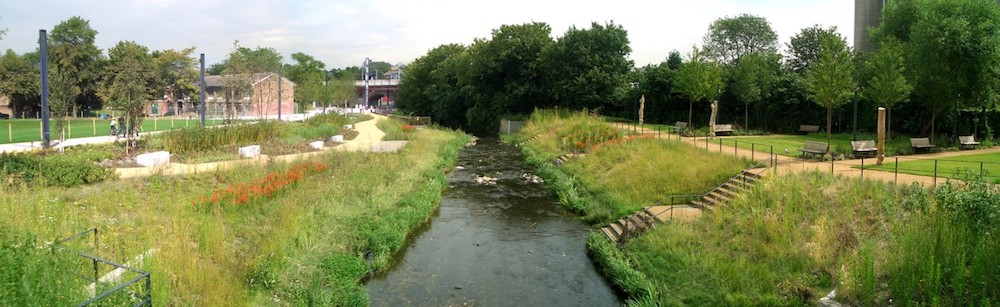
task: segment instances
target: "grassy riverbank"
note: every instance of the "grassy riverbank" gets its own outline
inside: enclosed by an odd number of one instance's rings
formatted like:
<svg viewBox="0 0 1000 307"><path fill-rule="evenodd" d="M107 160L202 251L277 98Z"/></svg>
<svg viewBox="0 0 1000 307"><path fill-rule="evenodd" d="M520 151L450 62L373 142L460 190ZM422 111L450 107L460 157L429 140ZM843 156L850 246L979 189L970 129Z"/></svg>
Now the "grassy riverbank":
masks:
<svg viewBox="0 0 1000 307"><path fill-rule="evenodd" d="M527 161L557 190L563 203L579 213L591 223L603 224L655 203L670 195L699 194L707 192L749 165L749 161L716 152L706 152L683 142L635 137L614 130L599 117L581 113L549 111L536 111L519 133L511 138L513 142L520 142ZM574 150L584 154L557 166L552 163L558 157Z"/></svg>
<svg viewBox="0 0 1000 307"><path fill-rule="evenodd" d="M409 133L410 143L400 153L382 154L331 152L313 160L326 166L324 170L304 176L267 197L253 198L247 203L208 206L197 205L216 192L278 174L292 174L294 164L275 163L262 168L243 168L206 174L109 181L73 188L51 188L12 189L0 194L1 233L17 235L18 240L3 240L2 250L34 249L48 242L96 226L101 234L96 254L122 264L151 249L160 250L139 268L152 272L153 299L157 304L180 305L358 305L367 302L367 295L359 281L369 269L386 269L391 255L401 247L409 231L426 221L435 209L445 184L444 172L454 163L457 152L469 137L450 131L427 129ZM0 305L46 305L50 302L82 302L73 290L83 285L48 284L27 282L42 288L53 287L67 291L28 290L32 293L55 293L27 301L0 294ZM41 267L46 263L66 264L67 259L46 257L22 258L0 252L0 268ZM24 275L0 274L0 283L23 283L28 278L59 275L41 273ZM366 263L366 254L371 260L371 267Z"/></svg>

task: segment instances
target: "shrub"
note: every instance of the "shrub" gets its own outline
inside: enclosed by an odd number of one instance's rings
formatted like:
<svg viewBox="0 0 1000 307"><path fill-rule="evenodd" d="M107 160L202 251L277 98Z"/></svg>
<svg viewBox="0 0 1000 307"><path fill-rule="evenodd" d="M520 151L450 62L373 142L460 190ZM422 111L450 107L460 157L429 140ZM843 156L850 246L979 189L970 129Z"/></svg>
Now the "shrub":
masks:
<svg viewBox="0 0 1000 307"><path fill-rule="evenodd" d="M71 149L61 153L55 152L7 153L0 154L0 174L7 178L7 182L1 183L7 186L27 186L36 185L70 187L99 182L114 177L114 171L95 165L96 160L110 158L110 151L106 149L83 148L81 149Z"/></svg>

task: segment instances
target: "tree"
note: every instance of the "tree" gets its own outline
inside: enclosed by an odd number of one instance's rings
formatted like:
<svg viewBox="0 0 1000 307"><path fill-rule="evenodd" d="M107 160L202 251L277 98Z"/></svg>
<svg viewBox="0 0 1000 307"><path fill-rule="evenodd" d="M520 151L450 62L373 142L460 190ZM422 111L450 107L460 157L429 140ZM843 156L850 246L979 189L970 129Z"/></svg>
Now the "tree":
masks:
<svg viewBox="0 0 1000 307"><path fill-rule="evenodd" d="M106 69L108 73L102 83L99 94L110 106L124 111L125 123L120 123L126 126L127 136L130 144L141 121L145 104L162 88L156 85L157 70L146 47L130 41L122 41L109 50L109 61Z"/></svg>
<svg viewBox="0 0 1000 307"><path fill-rule="evenodd" d="M704 58L704 51L699 51L696 47L689 56L689 60L681 65L673 79L674 91L675 91L687 97L689 101L689 115L688 124L693 128L693 103L717 95L721 92L724 86L723 78L723 69L717 62L709 61Z"/></svg>
<svg viewBox="0 0 1000 307"><path fill-rule="evenodd" d="M667 67L671 70L677 70L682 65L683 61L680 52L676 50L672 50L669 54L666 63Z"/></svg>
<svg viewBox="0 0 1000 307"><path fill-rule="evenodd" d="M626 76L635 64L626 57L631 51L626 30L622 26L611 23L603 25L592 22L590 29L579 29L572 27L562 36L544 50L541 55L541 61L544 72L542 79L551 97L546 103L578 109L597 109L611 102L620 102L630 95ZM514 111L525 113L530 112L534 106L528 106Z"/></svg>
<svg viewBox="0 0 1000 307"><path fill-rule="evenodd" d="M192 57L195 47L190 47L178 51L171 49L160 51L154 51L151 56L155 68L157 73L157 83L166 99L170 103L177 109L181 109L180 101L187 98L193 106L193 102L200 102L199 81L199 73L197 68L198 60Z"/></svg>
<svg viewBox="0 0 1000 307"><path fill-rule="evenodd" d="M22 56L17 55L13 50L8 49L4 55L0 58L0 94L8 97L12 111L14 117L21 117L27 110L36 109L40 100L39 93L40 83L38 62L39 58L37 52L25 54Z"/></svg>
<svg viewBox="0 0 1000 307"><path fill-rule="evenodd" d="M838 36L837 27L833 26L825 28L819 25L815 25L804 29L792 37L786 45L788 51L787 64L795 73L804 74L809 68L811 63L818 59L821 48L821 42L825 39Z"/></svg>
<svg viewBox="0 0 1000 307"><path fill-rule="evenodd" d="M905 102L913 88L905 77L905 65L903 52L901 44L895 40L886 40L880 44L874 54L865 64L872 76L867 85L862 89L862 95L868 99L875 101L880 105L886 107L888 116L886 134L887 138L891 138L891 110L898 103Z"/></svg>
<svg viewBox="0 0 1000 307"><path fill-rule="evenodd" d="M254 100L254 92L252 86L257 79L258 74L277 73L281 68L282 56L272 48L262 48L252 49L240 46L237 40L232 50L222 64L222 96L225 106L225 114L227 121L232 121L240 114L244 113L245 109L250 107L249 103Z"/></svg>
<svg viewBox="0 0 1000 307"><path fill-rule="evenodd" d="M725 65L732 65L745 55L753 53L771 54L777 52L777 35L772 29L770 24L765 18L747 14L738 16L722 18L714 21L709 27L709 31L704 38L704 47L710 57Z"/></svg>
<svg viewBox="0 0 1000 307"><path fill-rule="evenodd" d="M853 78L854 68L850 51L847 46L846 40L838 34L836 37L825 37L821 42L819 56L811 65L804 77L805 86L814 102L827 108L827 124L828 144L832 139L832 112L834 108L848 101L856 87L856 83Z"/></svg>
<svg viewBox="0 0 1000 307"><path fill-rule="evenodd" d="M101 50L96 47L95 42L97 31L92 29L87 20L75 16L56 25L49 34L49 44L51 93L51 97L49 105L53 115L60 118L56 122L55 129L60 133L66 122L66 116L75 115L80 107L88 102L87 97L92 96L96 89L99 80L98 73L102 59Z"/></svg>
<svg viewBox="0 0 1000 307"><path fill-rule="evenodd" d="M304 109L312 102L323 102L325 105L329 103L326 86L327 82L325 68L325 64L306 54L298 52L291 55L292 59L297 62L292 65L286 65L284 75L290 80L298 85L295 92L295 100L300 109Z"/></svg>
<svg viewBox="0 0 1000 307"><path fill-rule="evenodd" d="M461 127L467 124L466 116L470 105L470 99L465 95L466 91L462 90L458 80L463 67L460 63L468 63L466 47L456 44L440 45L431 50L425 55L413 61L409 66L400 84L399 98L396 105L401 111L416 114L430 116L437 122L443 125L453 127Z"/></svg>
<svg viewBox="0 0 1000 307"><path fill-rule="evenodd" d="M750 104L755 103L769 96L772 89L777 82L777 78L780 72L780 55L773 53L769 54L757 53L749 53L738 59L736 64L732 69L730 89L733 93L745 106L744 128L749 129L748 120L749 108Z"/></svg>

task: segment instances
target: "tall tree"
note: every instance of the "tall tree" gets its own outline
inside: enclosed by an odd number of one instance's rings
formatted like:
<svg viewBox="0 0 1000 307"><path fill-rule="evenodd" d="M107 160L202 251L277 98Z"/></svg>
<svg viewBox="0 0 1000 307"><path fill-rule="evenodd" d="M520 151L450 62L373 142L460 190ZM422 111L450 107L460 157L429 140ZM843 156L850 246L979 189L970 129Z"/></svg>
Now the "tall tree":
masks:
<svg viewBox="0 0 1000 307"><path fill-rule="evenodd" d="M683 61L680 52L676 50L672 50L669 54L666 63L667 67L671 70L677 70L682 65Z"/></svg>
<svg viewBox="0 0 1000 307"><path fill-rule="evenodd" d="M291 54L291 58L297 63L285 66L284 75L290 80L298 85L295 91L295 101L300 109L305 109L311 102L319 102L325 105L330 103L326 86L328 84L327 79L327 74L325 70L325 64L309 55L299 52Z"/></svg>
<svg viewBox="0 0 1000 307"><path fill-rule="evenodd" d="M146 47L130 41L122 41L109 50L109 61L106 69L108 73L102 84L99 93L112 107L124 111L126 121L122 124L126 126L127 136L131 140L140 125L145 104L157 93L162 89L156 82L157 70Z"/></svg>
<svg viewBox="0 0 1000 307"><path fill-rule="evenodd" d="M726 66L733 65L744 55L755 53L769 54L777 52L777 36L770 24L765 18L747 14L734 17L719 18L711 24L704 38L704 47L711 57Z"/></svg>
<svg viewBox="0 0 1000 307"><path fill-rule="evenodd" d="M561 37L543 51L541 57L542 67L544 67L543 82L551 95L549 103L574 108L597 109L611 102L620 102L630 95L626 75L635 65L627 57L631 50L626 30L622 26L611 23L603 25L593 22L589 29L579 29L572 27ZM522 108L515 111L525 113L530 112L531 108Z"/></svg>
<svg viewBox="0 0 1000 307"><path fill-rule="evenodd" d="M400 84L400 90L397 105L401 111L421 115L430 116L437 122L443 125L453 127L464 127L467 123L466 117L470 102L458 82L463 67L458 63L468 63L467 48L457 44L450 44L436 47L410 64Z"/></svg>
<svg viewBox="0 0 1000 307"><path fill-rule="evenodd" d="M40 83L38 62L39 58L37 52L30 53L19 56L13 50L8 49L4 55L0 58L0 94L8 97L12 111L14 117L20 117L29 112L33 112L37 106L40 99L39 94Z"/></svg>
<svg viewBox="0 0 1000 307"><path fill-rule="evenodd" d="M853 80L854 72L854 67L850 51L844 38L838 34L837 37L826 37L822 39L818 58L811 65L804 78L805 85L813 101L822 106L827 108L827 124L828 144L832 139L832 114L833 108L847 102L853 93L857 83Z"/></svg>
<svg viewBox="0 0 1000 307"><path fill-rule="evenodd" d="M768 97L776 83L779 74L781 57L776 53L751 53L745 55L739 59L734 67L730 69L731 73L731 79L730 90L744 105L745 109L744 128L749 130L748 119L749 109L750 105Z"/></svg>
<svg viewBox="0 0 1000 307"><path fill-rule="evenodd" d="M152 61L157 73L157 84L161 89L163 95L168 102L172 104L175 109L179 110L182 108L181 101L186 99L191 106L196 102L200 102L200 95L198 83L199 73L197 69L198 61L192 56L195 49L194 47L177 50L170 49L152 52Z"/></svg>
<svg viewBox="0 0 1000 307"><path fill-rule="evenodd" d="M902 42L909 81L913 83L913 97L930 111L929 128L932 140L936 133L935 123L944 112L951 110L957 116L958 104L962 102L981 103L989 101L985 98L993 90L1000 58L1000 6L989 0L902 0L887 2L880 27L873 31L873 37L877 43L893 37Z"/></svg>
<svg viewBox="0 0 1000 307"><path fill-rule="evenodd" d="M704 52L694 48L689 56L689 60L681 65L673 79L674 90L688 98L689 102L689 114L688 125L694 128L693 121L693 103L701 100L710 98L716 95L722 91L724 86L723 75L723 68L716 62L705 59Z"/></svg>
<svg viewBox="0 0 1000 307"><path fill-rule="evenodd" d="M88 101L87 97L95 92L99 77L98 73L102 59L101 50L96 47L95 39L98 32L90 27L89 21L76 16L57 24L49 34L49 41L51 93L50 108L54 115L61 118L56 123L55 128L61 132L66 116L75 115L80 106Z"/></svg>
<svg viewBox="0 0 1000 307"><path fill-rule="evenodd" d="M831 37L835 37L839 35L836 26L825 28L819 25L814 25L810 27L804 28L798 33L791 37L790 41L786 45L788 52L786 63L795 73L804 74L809 68L811 63L818 59L821 48L821 42L825 39Z"/></svg>
<svg viewBox="0 0 1000 307"><path fill-rule="evenodd" d="M238 41L236 41L231 52L222 63L222 78L223 90L222 97L224 101L226 118L230 122L250 108L250 102L254 100L254 92L252 86L259 74L276 73L282 69L282 56L272 48L262 48L252 49L240 46Z"/></svg>
<svg viewBox="0 0 1000 307"><path fill-rule="evenodd" d="M905 79L905 64L902 46L897 40L885 40L879 44L878 48L865 64L866 68L870 72L871 78L861 92L866 98L876 102L881 106L886 106L888 116L886 133L887 138L891 138L891 109L898 104L907 100L913 88L911 84Z"/></svg>

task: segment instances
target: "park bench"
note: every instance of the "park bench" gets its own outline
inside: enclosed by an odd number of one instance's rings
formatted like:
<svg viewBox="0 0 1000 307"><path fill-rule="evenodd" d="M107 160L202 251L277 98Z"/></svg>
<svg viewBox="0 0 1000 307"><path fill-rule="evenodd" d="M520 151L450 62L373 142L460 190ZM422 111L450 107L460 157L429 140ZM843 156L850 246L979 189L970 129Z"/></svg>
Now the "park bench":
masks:
<svg viewBox="0 0 1000 307"><path fill-rule="evenodd" d="M728 133L726 134L732 135L734 131L733 129L733 125L731 124L716 124L715 127L715 131L716 135L719 135L723 133Z"/></svg>
<svg viewBox="0 0 1000 307"><path fill-rule="evenodd" d="M861 141L851 141L853 151L855 155L865 155L869 154L873 156L877 153L877 148L875 140L863 140Z"/></svg>
<svg viewBox="0 0 1000 307"><path fill-rule="evenodd" d="M804 156L807 154L825 155L828 151L829 145L828 143L810 141L806 140L804 146L804 147L800 150Z"/></svg>
<svg viewBox="0 0 1000 307"><path fill-rule="evenodd" d="M674 126L675 127L679 130L683 130L687 128L688 124L687 122L679 121L677 121Z"/></svg>
<svg viewBox="0 0 1000 307"><path fill-rule="evenodd" d="M975 148L975 146L980 145L978 144L980 143L975 141L974 135L971 135L967 136L959 136L960 145L960 149L963 148L968 147Z"/></svg>
<svg viewBox="0 0 1000 307"><path fill-rule="evenodd" d="M800 125L799 132L801 132L804 134L819 132L820 126L818 125Z"/></svg>
<svg viewBox="0 0 1000 307"><path fill-rule="evenodd" d="M928 138L911 138L910 143L911 143L911 147L916 151L917 150L925 149L929 150L937 146L931 144Z"/></svg>

